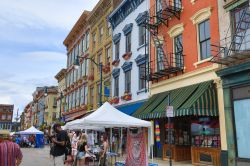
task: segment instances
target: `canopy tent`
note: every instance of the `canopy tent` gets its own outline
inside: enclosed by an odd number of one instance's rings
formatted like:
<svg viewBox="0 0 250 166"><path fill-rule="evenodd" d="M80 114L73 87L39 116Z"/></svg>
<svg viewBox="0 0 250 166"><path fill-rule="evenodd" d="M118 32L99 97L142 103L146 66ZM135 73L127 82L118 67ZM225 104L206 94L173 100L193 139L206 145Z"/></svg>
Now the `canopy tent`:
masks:
<svg viewBox="0 0 250 166"><path fill-rule="evenodd" d="M95 126L99 127L101 126L106 128L121 127L151 127L151 122L145 121L128 115L118 110L110 104L107 102L106 102L94 112L91 114L81 119L75 123L75 125L82 126Z"/></svg>
<svg viewBox="0 0 250 166"><path fill-rule="evenodd" d="M23 131L17 132L17 134L21 134L25 135L32 134L44 134L44 133L38 130L33 126L28 129Z"/></svg>
<svg viewBox="0 0 250 166"><path fill-rule="evenodd" d="M66 125L61 127L64 127L61 129L66 130L68 129L69 130L83 130L81 129L90 130L103 131L105 130L104 127L98 126L91 126L83 125L79 125L79 121L82 119L79 119L66 123Z"/></svg>

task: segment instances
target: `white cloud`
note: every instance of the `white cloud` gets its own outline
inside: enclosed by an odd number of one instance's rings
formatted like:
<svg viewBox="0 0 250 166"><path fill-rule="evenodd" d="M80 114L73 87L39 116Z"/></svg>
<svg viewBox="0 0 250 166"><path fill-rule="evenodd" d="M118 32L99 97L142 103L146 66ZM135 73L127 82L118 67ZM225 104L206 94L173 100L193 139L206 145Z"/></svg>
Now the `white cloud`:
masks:
<svg viewBox="0 0 250 166"><path fill-rule="evenodd" d="M24 58L24 60L29 60L42 62L43 61L58 61L56 62L61 61L66 61L66 54L57 52L45 51L38 51L34 52L25 52L21 54L22 58Z"/></svg>

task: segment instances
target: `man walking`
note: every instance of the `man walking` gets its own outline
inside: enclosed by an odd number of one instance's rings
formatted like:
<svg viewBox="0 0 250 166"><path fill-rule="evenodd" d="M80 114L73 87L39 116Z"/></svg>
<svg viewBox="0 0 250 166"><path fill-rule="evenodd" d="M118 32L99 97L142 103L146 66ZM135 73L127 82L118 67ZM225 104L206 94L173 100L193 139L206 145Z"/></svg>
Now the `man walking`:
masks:
<svg viewBox="0 0 250 166"><path fill-rule="evenodd" d="M54 133L55 131L56 133L56 134L55 138L51 138L51 140L54 145L54 146L51 153L53 155L54 159L54 166L63 166L64 164L65 157L66 145L67 136L67 132L61 129L61 125L57 123L53 126Z"/></svg>
<svg viewBox="0 0 250 166"><path fill-rule="evenodd" d="M22 160L23 156L21 151L19 145L18 145L10 140L10 132L6 130L0 130L0 166L19 166Z"/></svg>

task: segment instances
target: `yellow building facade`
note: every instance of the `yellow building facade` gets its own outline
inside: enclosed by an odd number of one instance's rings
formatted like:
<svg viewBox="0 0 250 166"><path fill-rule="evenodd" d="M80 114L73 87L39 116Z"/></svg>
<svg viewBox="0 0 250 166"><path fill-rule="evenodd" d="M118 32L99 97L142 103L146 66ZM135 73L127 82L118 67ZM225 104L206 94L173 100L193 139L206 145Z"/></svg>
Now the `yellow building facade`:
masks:
<svg viewBox="0 0 250 166"><path fill-rule="evenodd" d="M48 89L48 93L46 97L45 95L45 108L44 121L46 125L50 125L54 122L57 121L58 117L57 106L57 87L54 88Z"/></svg>

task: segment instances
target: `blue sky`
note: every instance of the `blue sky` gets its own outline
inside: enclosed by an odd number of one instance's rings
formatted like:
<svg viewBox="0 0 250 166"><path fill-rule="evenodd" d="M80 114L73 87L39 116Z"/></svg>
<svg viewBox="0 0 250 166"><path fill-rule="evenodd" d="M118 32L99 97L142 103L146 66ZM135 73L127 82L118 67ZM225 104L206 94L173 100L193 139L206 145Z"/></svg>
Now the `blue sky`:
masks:
<svg viewBox="0 0 250 166"><path fill-rule="evenodd" d="M37 86L44 86L57 85L57 82L54 77L58 73L60 69L66 67L66 50L63 44L63 40L65 39L69 32L84 10L91 10L99 0L1 0L0 3L0 104L15 104L15 112L19 107L19 111L23 111L24 106L32 100L32 94Z"/></svg>

